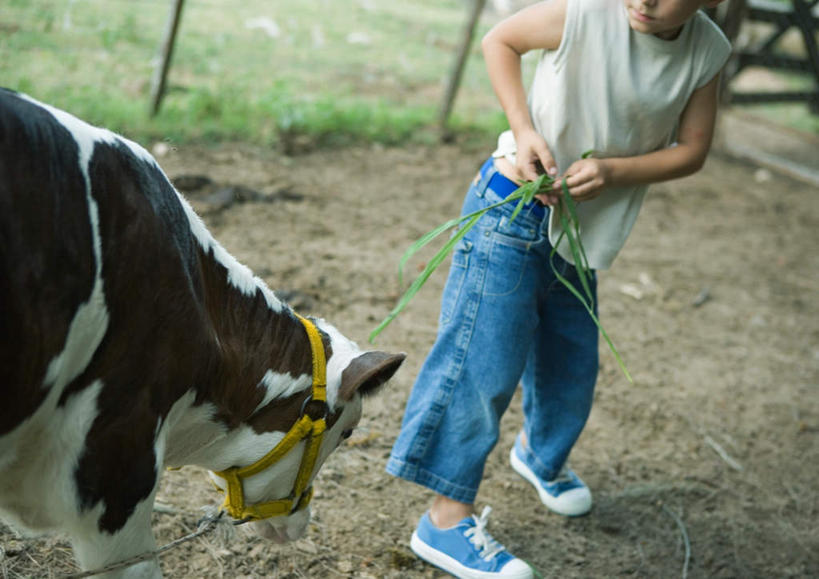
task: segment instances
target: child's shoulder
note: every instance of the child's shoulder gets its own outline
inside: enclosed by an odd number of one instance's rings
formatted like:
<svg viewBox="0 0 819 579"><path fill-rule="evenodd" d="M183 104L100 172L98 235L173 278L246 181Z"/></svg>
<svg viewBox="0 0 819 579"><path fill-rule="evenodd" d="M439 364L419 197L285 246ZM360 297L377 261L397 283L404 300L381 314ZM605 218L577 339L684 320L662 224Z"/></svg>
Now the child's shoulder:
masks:
<svg viewBox="0 0 819 579"><path fill-rule="evenodd" d="M706 38L730 48L730 42L718 24L703 11L699 9L691 19L690 23L693 29L694 35L700 38Z"/></svg>
<svg viewBox="0 0 819 579"><path fill-rule="evenodd" d="M687 42L688 50L695 59L703 61L704 67L710 71L706 74L711 74L712 69L720 70L730 56L732 49L730 42L720 27L706 14L702 11L697 11L686 25L688 27Z"/></svg>

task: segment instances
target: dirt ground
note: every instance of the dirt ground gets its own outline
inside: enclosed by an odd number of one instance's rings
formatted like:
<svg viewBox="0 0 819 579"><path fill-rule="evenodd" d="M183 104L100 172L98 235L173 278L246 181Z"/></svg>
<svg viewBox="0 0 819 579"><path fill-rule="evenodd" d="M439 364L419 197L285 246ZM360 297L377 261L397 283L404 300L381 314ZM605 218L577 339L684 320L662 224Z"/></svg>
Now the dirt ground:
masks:
<svg viewBox="0 0 819 579"><path fill-rule="evenodd" d="M522 419L518 396L503 419L501 442L490 457L477 505L492 505L491 533L546 577L818 577L819 573L819 205L817 186L725 156L718 147L700 174L652 188L631 239L611 270L600 274L600 316L636 380L632 386L622 376L611 354L601 345L602 364L592 416L572 456L572 465L591 487L596 504L588 516L569 520L553 514L539 503L533 489L509 468L506 458ZM318 151L286 158L274 151L238 145L155 149L165 170L194 203L218 240L303 313L324 316L362 345L399 295L395 268L404 249L427 230L457 214L465 188L492 143L389 149L373 147ZM414 377L433 340L445 271L441 269L376 343L380 349L408 352L408 360L382 395L368 400L360 429L327 463L317 479L313 522L305 539L280 547L241 532L226 540L212 533L176 548L161 559L167 577L439 577L443 574L415 558L408 547L409 534L430 500L427 491L386 475L384 468ZM154 525L160 545L194 530L202 507L220 501L200 469L189 467L163 477ZM4 577L51 576L74 569L68 544L58 538L24 540L1 528L0 574Z"/></svg>

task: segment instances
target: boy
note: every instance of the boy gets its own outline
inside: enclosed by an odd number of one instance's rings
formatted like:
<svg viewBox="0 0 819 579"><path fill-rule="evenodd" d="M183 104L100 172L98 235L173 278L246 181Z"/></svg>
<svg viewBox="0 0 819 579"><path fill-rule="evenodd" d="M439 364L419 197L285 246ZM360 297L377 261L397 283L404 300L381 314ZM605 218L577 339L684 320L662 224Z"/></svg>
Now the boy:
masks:
<svg viewBox="0 0 819 579"><path fill-rule="evenodd" d="M560 233L555 207L563 177L578 208L582 241L592 269L607 269L623 245L634 223L648 184L692 174L701 168L710 147L716 115L719 73L731 52L723 33L698 9L718 5L718 0L549 0L529 7L498 24L484 37L482 45L489 77L511 128L498 139L498 148L480 170L468 192L463 210L466 214L503 199L524 180L534 180L542 169L557 177L553 191L541 195L510 224L511 203L487 213L456 248L443 297L438 336L415 383L386 471L425 486L436 493L430 510L423 515L412 537L411 548L422 558L459 577L532 577L532 570L486 532L488 509L476 517L473 505L487 455L498 440L499 422L520 380L523 387L524 425L510 454L511 467L533 485L545 506L566 517L586 514L591 508L591 491L567 465L567 459L587 420L597 374L598 330L579 301L556 281L548 256ZM534 49L544 49L527 100L521 77L520 55ZM554 264L560 273L576 284L577 278L566 243L560 243ZM581 160L582 152L592 149L593 157Z"/></svg>

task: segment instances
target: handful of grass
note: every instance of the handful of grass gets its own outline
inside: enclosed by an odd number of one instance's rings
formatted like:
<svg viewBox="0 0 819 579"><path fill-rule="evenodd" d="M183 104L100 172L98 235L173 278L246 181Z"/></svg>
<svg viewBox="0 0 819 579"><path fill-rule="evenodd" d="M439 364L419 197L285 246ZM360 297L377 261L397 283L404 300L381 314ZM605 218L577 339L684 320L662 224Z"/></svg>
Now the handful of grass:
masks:
<svg viewBox="0 0 819 579"><path fill-rule="evenodd" d="M576 211L575 202L571 197L565 179L562 183L562 194L559 201L558 212L562 231L549 256L550 265L556 278L580 301L600 331L628 381L634 383L619 353L594 312L594 300L589 282L591 272L580 237L579 222ZM389 314L370 334L369 341L372 343L377 335L402 311L431 275L458 243L487 211L517 200L517 204L510 218L510 222L516 218L524 205L531 202L537 194L551 189L555 179L544 173L533 181L526 182L502 201L482 209L446 222L421 237L406 250L399 263L399 285L403 285L403 270L407 261L440 234L454 227L461 226L447 242L429 261L422 272L412 283ZM567 241L581 287L577 288L556 269L553 259L557 249L565 237Z"/></svg>

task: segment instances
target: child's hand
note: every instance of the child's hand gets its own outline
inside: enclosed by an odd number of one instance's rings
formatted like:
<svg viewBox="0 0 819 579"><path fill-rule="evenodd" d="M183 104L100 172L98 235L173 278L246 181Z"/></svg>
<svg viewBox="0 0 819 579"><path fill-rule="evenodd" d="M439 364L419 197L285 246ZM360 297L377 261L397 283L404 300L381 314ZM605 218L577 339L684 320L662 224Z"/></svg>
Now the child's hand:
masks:
<svg viewBox="0 0 819 579"><path fill-rule="evenodd" d="M578 202L591 200L600 195L606 187L610 185L611 172L604 159L586 158L573 163L560 178L555 180L553 188L556 194L561 194L563 178L565 178L569 192L573 199Z"/></svg>
<svg viewBox="0 0 819 579"><path fill-rule="evenodd" d="M521 181L533 181L544 171L553 177L557 175L557 167L546 142L534 129L516 136L517 151L516 156L516 168Z"/></svg>
<svg viewBox="0 0 819 579"><path fill-rule="evenodd" d="M534 181L544 172L555 178L557 174L557 167L546 142L536 131L532 130L516 136L517 151L516 156L516 171L519 177L519 181ZM543 205L552 206L558 202L558 195L552 195L547 192L535 196Z"/></svg>

